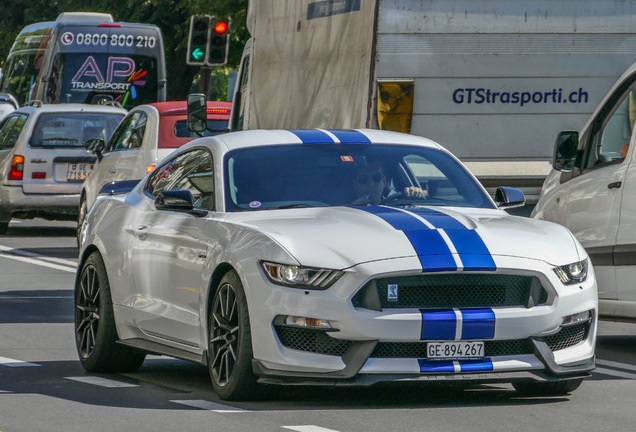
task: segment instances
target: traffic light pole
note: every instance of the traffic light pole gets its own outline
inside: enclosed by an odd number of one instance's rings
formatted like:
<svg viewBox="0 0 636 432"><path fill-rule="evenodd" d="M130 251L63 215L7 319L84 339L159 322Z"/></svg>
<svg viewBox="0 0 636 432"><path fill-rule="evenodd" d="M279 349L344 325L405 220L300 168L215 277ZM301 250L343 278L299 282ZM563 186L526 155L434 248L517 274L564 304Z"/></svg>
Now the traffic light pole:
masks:
<svg viewBox="0 0 636 432"><path fill-rule="evenodd" d="M204 66L200 68L199 92L205 95L207 100L209 98L210 82L211 74L213 67L206 67Z"/></svg>

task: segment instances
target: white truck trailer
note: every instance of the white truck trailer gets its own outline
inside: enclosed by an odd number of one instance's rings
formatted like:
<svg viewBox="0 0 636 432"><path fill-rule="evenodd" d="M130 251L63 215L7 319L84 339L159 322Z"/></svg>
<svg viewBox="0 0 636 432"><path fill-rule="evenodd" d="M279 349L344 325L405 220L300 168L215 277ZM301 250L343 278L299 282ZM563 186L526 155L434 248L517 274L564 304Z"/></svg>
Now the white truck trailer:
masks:
<svg viewBox="0 0 636 432"><path fill-rule="evenodd" d="M500 185L522 187L529 202L536 202L541 185L550 168L555 136L563 129L580 130L608 90L636 59L636 5L630 1L598 0L531 1L465 0L250 0L247 23L252 39L246 44L234 96L231 130L266 128L376 128L408 132L434 139L462 159L490 191Z"/></svg>

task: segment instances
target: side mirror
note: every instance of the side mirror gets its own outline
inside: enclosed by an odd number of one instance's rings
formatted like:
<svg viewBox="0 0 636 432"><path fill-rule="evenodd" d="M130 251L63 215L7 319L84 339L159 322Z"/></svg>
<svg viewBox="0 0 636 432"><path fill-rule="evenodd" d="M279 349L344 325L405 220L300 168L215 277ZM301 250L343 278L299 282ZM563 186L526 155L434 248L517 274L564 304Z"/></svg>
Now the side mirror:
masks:
<svg viewBox="0 0 636 432"><path fill-rule="evenodd" d="M158 194L155 201L155 209L189 213L198 216L202 216L207 215L207 211L195 209L193 197L190 191L186 190L172 190L168 191L163 191Z"/></svg>
<svg viewBox="0 0 636 432"><path fill-rule="evenodd" d="M579 141L579 133L576 131L561 131L557 137L555 144L553 159L553 168L558 171L567 173L572 171L576 159L577 149Z"/></svg>
<svg viewBox="0 0 636 432"><path fill-rule="evenodd" d="M520 189L509 187L498 187L496 191L495 197L495 201L500 209L508 209L521 207L525 205L525 197L523 193Z"/></svg>
<svg viewBox="0 0 636 432"><path fill-rule="evenodd" d="M187 98L187 122L189 130L195 132L204 132L207 128L207 105L205 95L201 94L190 94Z"/></svg>
<svg viewBox="0 0 636 432"><path fill-rule="evenodd" d="M103 157L103 152L106 145L104 140L100 138L96 138L88 141L84 144L86 149L90 151L96 155L99 161L101 161Z"/></svg>

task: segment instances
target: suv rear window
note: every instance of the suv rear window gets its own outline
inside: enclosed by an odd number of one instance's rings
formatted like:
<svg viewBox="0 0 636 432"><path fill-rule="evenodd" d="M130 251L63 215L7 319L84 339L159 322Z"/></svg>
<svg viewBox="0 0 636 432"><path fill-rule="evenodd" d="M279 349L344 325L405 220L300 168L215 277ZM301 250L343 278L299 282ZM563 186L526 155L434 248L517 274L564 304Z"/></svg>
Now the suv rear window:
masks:
<svg viewBox="0 0 636 432"><path fill-rule="evenodd" d="M84 147L84 143L92 139L102 138L106 143L124 115L120 114L92 113L81 112L61 113L47 113L40 115L32 134L29 146L37 148L67 148Z"/></svg>
<svg viewBox="0 0 636 432"><path fill-rule="evenodd" d="M201 133L193 132L188 129L187 122L186 120L180 120L175 122L174 131L176 137L185 138L197 138L207 136L212 136L221 134L229 131L228 128L228 120L212 120L208 119L207 124L207 130Z"/></svg>

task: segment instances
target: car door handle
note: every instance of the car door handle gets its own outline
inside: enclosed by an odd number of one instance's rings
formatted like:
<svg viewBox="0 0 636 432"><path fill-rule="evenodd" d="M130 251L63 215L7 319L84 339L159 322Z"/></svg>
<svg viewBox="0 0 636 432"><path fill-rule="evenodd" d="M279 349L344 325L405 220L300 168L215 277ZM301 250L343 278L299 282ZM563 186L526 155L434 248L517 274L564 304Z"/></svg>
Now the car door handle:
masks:
<svg viewBox="0 0 636 432"><path fill-rule="evenodd" d="M112 173L116 173L117 170L113 168L112 168L108 170L110 171L108 172Z"/></svg>
<svg viewBox="0 0 636 432"><path fill-rule="evenodd" d="M622 182L618 181L620 182L615 182L608 184L608 189L617 189L621 187L622 186Z"/></svg>
<svg viewBox="0 0 636 432"><path fill-rule="evenodd" d="M139 239L143 241L146 240L148 232L148 227L146 226L139 226L138 228L134 230L135 235L137 235Z"/></svg>

